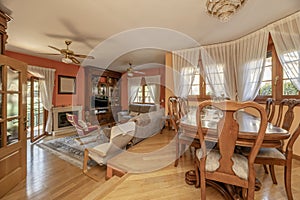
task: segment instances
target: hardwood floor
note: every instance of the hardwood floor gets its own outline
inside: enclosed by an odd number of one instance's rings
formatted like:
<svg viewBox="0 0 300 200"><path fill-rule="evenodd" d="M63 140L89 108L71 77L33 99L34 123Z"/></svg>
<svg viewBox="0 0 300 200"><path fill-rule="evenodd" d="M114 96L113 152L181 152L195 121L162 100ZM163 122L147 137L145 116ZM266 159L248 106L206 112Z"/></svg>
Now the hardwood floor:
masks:
<svg viewBox="0 0 300 200"><path fill-rule="evenodd" d="M193 168L192 155L190 151L186 151L183 157L180 159L178 167L174 167L173 163L163 169L152 172L140 174L128 174L121 178L115 177L105 182L105 167L99 167L93 168L91 172L101 178L101 182L97 182L84 175L79 168L74 166L52 154L40 148L35 144L28 143L27 172L27 179L23 181L5 196L1 199L88 199L122 200L127 199L151 200L154 199L175 199L179 200L194 199L200 199L200 190L185 183L185 172ZM279 185L272 184L271 176L265 174L261 165L257 165L257 175L263 185L262 189L255 193L255 199L286 199L283 178L283 167L278 167L275 168ZM164 129L162 134L158 134L134 146L130 151L137 152L148 152L158 148L169 142L174 136L174 132ZM300 184L300 161L294 159L293 164L292 186L294 199L300 199L300 188L296 185ZM207 199L223 199L220 194L210 187L207 187Z"/></svg>

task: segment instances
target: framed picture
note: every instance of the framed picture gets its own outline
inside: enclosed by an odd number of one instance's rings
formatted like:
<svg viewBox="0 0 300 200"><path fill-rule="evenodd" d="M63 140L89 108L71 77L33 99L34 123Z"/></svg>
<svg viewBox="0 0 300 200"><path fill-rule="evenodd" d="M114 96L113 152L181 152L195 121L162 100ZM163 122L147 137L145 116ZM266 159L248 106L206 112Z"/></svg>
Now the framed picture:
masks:
<svg viewBox="0 0 300 200"><path fill-rule="evenodd" d="M58 78L58 94L76 94L76 77L66 76L59 75Z"/></svg>

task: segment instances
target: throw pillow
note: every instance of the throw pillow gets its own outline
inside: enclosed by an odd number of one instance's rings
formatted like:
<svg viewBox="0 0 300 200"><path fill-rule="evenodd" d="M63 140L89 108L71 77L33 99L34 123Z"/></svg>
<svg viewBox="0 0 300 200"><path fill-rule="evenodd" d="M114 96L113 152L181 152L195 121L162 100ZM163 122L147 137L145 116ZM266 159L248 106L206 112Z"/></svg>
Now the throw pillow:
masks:
<svg viewBox="0 0 300 200"><path fill-rule="evenodd" d="M129 115L132 117L134 117L140 114L138 112L130 111Z"/></svg>
<svg viewBox="0 0 300 200"><path fill-rule="evenodd" d="M136 125L141 126L147 126L151 121L151 120L148 113L144 113L146 114L141 114L137 120L136 121Z"/></svg>

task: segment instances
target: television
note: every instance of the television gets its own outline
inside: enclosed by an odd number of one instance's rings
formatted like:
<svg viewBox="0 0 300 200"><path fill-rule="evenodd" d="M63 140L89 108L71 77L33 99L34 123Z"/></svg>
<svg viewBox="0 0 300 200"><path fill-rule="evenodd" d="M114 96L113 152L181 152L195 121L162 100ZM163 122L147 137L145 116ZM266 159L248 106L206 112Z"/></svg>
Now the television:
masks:
<svg viewBox="0 0 300 200"><path fill-rule="evenodd" d="M106 96L101 97L97 97L93 96L91 100L91 107L94 108L102 108L106 107L105 108L109 106L109 104L108 97Z"/></svg>

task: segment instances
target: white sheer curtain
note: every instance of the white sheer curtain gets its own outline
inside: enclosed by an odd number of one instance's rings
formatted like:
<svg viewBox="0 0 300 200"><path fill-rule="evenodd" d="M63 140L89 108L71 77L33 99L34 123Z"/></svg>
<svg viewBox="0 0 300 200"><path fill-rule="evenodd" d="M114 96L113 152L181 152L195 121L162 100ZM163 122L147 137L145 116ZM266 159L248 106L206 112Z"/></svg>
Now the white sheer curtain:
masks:
<svg viewBox="0 0 300 200"><path fill-rule="evenodd" d="M129 104L132 103L135 99L138 93L139 88L141 84L142 77L131 77L133 78L128 78L128 102Z"/></svg>
<svg viewBox="0 0 300 200"><path fill-rule="evenodd" d="M145 79L146 83L150 93L151 98L152 98L155 103L156 104L160 104L160 77L161 79L160 75L155 75L157 76L146 76Z"/></svg>
<svg viewBox="0 0 300 200"><path fill-rule="evenodd" d="M201 48L201 58L203 71L215 96L219 97L224 95L233 100L243 101L252 100L256 97L262 80L264 69L264 62L266 57L268 38L268 32L263 29L240 39L235 41L213 45L205 46Z"/></svg>
<svg viewBox="0 0 300 200"><path fill-rule="evenodd" d="M28 71L35 76L40 78L39 82L40 86L41 96L41 101L44 107L48 112L47 120L45 128L45 131L49 133L52 131L52 102L54 85L55 77L55 69L45 68L33 66L28 65Z"/></svg>
<svg viewBox="0 0 300 200"><path fill-rule="evenodd" d="M288 77L298 90L300 90L300 12L277 22L269 26L271 35L275 46L276 51L283 68L286 73Z"/></svg>
<svg viewBox="0 0 300 200"><path fill-rule="evenodd" d="M173 70L174 90L174 94L177 96L183 97L187 97L191 88L193 82L195 70L197 68L199 60L200 49L198 48L192 48L194 49L181 50L172 52Z"/></svg>
<svg viewBox="0 0 300 200"><path fill-rule="evenodd" d="M268 42L268 37L269 33L266 29L262 29L258 31L249 35L238 40L234 41L236 49L234 56L235 64L234 62L237 90L237 95L238 101L243 101L254 100L258 93L261 83L263 77L264 69L264 63L266 58Z"/></svg>
<svg viewBox="0 0 300 200"><path fill-rule="evenodd" d="M234 69L232 57L234 54L234 45L231 43L222 43L220 44L205 46L201 48L201 59L202 63L201 67L203 68L202 73L208 82L213 92L212 96L220 97L223 95L230 98L230 99L235 100L236 98L236 87L235 82Z"/></svg>

